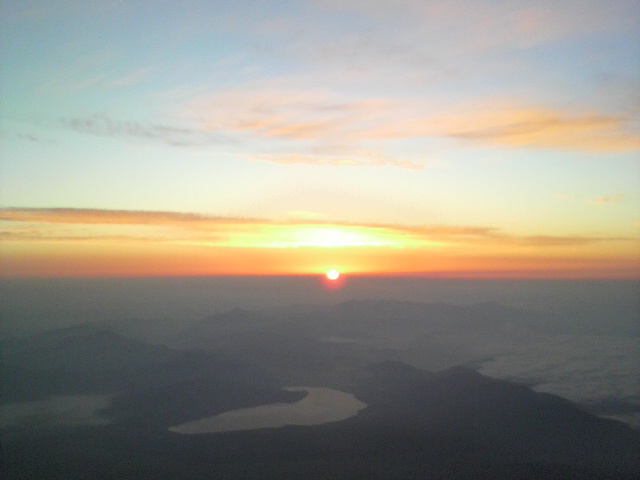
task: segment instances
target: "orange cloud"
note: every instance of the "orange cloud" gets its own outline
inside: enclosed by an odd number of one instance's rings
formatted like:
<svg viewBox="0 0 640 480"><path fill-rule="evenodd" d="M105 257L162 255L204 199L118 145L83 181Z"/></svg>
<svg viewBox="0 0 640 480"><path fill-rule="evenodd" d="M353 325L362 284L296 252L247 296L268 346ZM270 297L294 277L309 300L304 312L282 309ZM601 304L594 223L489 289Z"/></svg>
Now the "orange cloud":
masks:
<svg viewBox="0 0 640 480"><path fill-rule="evenodd" d="M384 274L429 272L440 275L481 275L491 272L528 272L541 276L545 270L580 278L580 272L608 272L614 276L638 274L640 252L637 239L576 236L514 236L490 227L430 226L424 227L308 221L275 222L237 218L223 218L181 213L59 209L0 209L0 258L3 276L50 276L259 274L301 274L318 273L334 268L350 273Z"/></svg>
<svg viewBox="0 0 640 480"><path fill-rule="evenodd" d="M452 138L470 143L515 148L556 149L604 153L615 153L640 150L640 134L629 130L630 122L626 117L589 112L570 111L516 104L502 99L486 101L481 105L464 105L455 109L444 109L425 104L408 104L402 101L383 100L364 102L339 102L327 93L248 89L223 92L191 108L191 114L201 117L207 129L218 132L251 134L255 137L277 139L296 146L298 152L305 152L316 143L354 146L362 142L387 141L426 137ZM254 158L285 163L306 163L340 165L357 163L376 165L375 159L340 155L326 157L299 153L291 155L262 155ZM385 165L404 166L403 162L386 162Z"/></svg>
<svg viewBox="0 0 640 480"><path fill-rule="evenodd" d="M616 153L640 149L640 135L625 132L625 118L612 116L578 114L539 108L504 108L488 107L484 109L474 108L454 114L446 113L439 117L413 119L380 126L372 130L371 135L376 138L394 139L427 136L435 136L455 138L474 143L517 148L521 147L551 149L559 149L605 153Z"/></svg>
<svg viewBox="0 0 640 480"><path fill-rule="evenodd" d="M624 129L625 118L614 116L575 114L558 111L539 109L519 109L480 114L473 118L455 119L443 130L449 136L501 146L575 150L605 153L631 151L640 149L640 135L628 133Z"/></svg>
<svg viewBox="0 0 640 480"><path fill-rule="evenodd" d="M38 223L87 224L120 225L193 225L208 223L255 223L261 221L254 219L203 216L198 214L177 212L145 211L113 210L87 209L59 208L29 209L23 208L9 209L0 209L0 221Z"/></svg>
<svg viewBox="0 0 640 480"><path fill-rule="evenodd" d="M84 239L128 238L122 232L145 232L149 241L188 243L207 243L212 246L265 247L369 247L377 246L399 248L421 246L442 246L456 244L466 244L484 246L492 244L511 245L556 246L572 246L610 242L625 242L633 240L628 238L583 236L512 236L491 227L449 226L411 226L372 224L356 224L324 221L296 220L281 222L257 219L218 217L176 212L60 209L0 209L0 222L4 222L4 227L0 231L0 238L27 239ZM66 225L63 231L51 225ZM64 232L66 236L55 236L56 232ZM143 238L132 234L131 238ZM103 232L111 232L107 237Z"/></svg>

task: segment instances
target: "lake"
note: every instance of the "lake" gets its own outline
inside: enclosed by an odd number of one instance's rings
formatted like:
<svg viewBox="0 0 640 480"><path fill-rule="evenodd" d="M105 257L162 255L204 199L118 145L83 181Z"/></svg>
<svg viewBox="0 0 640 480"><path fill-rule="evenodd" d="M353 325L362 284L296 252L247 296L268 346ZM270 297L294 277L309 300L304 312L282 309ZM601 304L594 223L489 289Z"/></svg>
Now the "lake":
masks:
<svg viewBox="0 0 640 480"><path fill-rule="evenodd" d="M304 426L317 425L341 421L356 415L360 411L368 406L360 401L352 394L327 388L311 387L286 387L287 391L307 391L307 396L298 402L292 403L279 403L235 410L213 416L191 421L168 428L172 432L182 434L200 434L282 427L290 425Z"/></svg>

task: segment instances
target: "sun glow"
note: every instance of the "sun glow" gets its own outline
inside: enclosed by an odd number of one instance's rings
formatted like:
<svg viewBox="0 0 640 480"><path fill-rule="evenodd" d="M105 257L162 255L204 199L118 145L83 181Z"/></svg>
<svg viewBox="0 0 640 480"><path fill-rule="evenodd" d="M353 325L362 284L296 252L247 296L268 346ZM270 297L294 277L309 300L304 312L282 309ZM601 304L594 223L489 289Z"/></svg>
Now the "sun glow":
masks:
<svg viewBox="0 0 640 480"><path fill-rule="evenodd" d="M639 252L632 236L621 238L582 237L571 235L539 236L517 235L486 227L362 225L333 223L289 222L199 216L181 213L63 209L0 209L0 277L162 276L167 275L317 275L327 289L341 288L351 275L409 273L450 276L500 278L542 278L638 278Z"/></svg>
<svg viewBox="0 0 640 480"><path fill-rule="evenodd" d="M258 246L276 248L298 248L305 247L328 248L361 247L391 247L400 248L405 246L406 238L392 229L336 225L296 225L292 226L278 226L263 234L272 236L273 240L258 244Z"/></svg>
<svg viewBox="0 0 640 480"><path fill-rule="evenodd" d="M340 273L336 270L332 269L327 272L326 275L328 279L333 281L338 279L340 275Z"/></svg>
<svg viewBox="0 0 640 480"><path fill-rule="evenodd" d="M342 288L345 284L345 276L341 275L339 271L335 269L331 269L326 271L325 275L321 277L323 286L328 290L338 290Z"/></svg>

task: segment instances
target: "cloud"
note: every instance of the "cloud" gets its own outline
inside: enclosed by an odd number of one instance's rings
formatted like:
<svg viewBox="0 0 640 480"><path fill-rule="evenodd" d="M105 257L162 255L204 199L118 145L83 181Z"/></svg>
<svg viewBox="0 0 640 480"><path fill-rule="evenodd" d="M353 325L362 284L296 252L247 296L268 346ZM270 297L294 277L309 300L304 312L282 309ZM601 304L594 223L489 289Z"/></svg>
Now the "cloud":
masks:
<svg viewBox="0 0 640 480"><path fill-rule="evenodd" d="M640 150L640 135L627 130L629 122L627 117L513 105L504 99L476 105L443 108L423 103L381 98L366 100L346 100L337 95L317 90L283 90L279 88L254 86L218 92L213 96L193 102L182 110L181 115L201 126L196 128L118 120L105 115L62 119L63 125L77 132L92 135L127 138L158 142L180 147L234 144L238 146L238 154L246 158L277 163L340 166L383 166L419 170L433 163L425 159L432 153L414 147L406 149L406 142L415 139L453 139L461 144L524 149L548 149L606 153L618 153ZM402 153L389 155L380 152L391 151L398 146L402 147Z"/></svg>
<svg viewBox="0 0 640 480"><path fill-rule="evenodd" d="M424 137L445 137L463 140L469 143L482 144L501 147L568 150L604 153L631 151L640 149L640 135L626 132L624 127L627 119L623 117L571 113L549 109L521 107L517 108L504 108L488 106L484 108L471 107L466 110L453 113L446 112L439 117L417 118L381 125L373 129L370 133L371 137L392 139Z"/></svg>
<svg viewBox="0 0 640 480"><path fill-rule="evenodd" d="M49 144L56 143L52 139L31 133L27 133L17 132L15 134L15 138L26 141L39 144Z"/></svg>
<svg viewBox="0 0 640 480"><path fill-rule="evenodd" d="M573 236L514 236L492 227L480 226L412 226L321 221L315 218L296 218L280 222L258 219L218 217L188 213L166 212L71 209L0 209L0 222L5 222L0 234L2 240L53 240L57 239L118 240L129 238L137 240L194 244L212 247L216 246L297 248L302 247L378 247L404 248L495 247L514 249L533 247L542 248L577 247L606 242L627 242L632 240L624 238Z"/></svg>
<svg viewBox="0 0 640 480"><path fill-rule="evenodd" d="M158 243L158 237L140 235L138 234L119 235L99 234L95 232L76 232L66 235L63 233L50 232L38 230L32 230L30 231L20 231L0 232L0 241L19 242L74 242L80 244L88 241L95 242L106 243L129 244L135 242Z"/></svg>
<svg viewBox="0 0 640 480"><path fill-rule="evenodd" d="M588 204L600 206L617 204L624 200L624 196L620 195L608 195L604 196L600 196L595 199L586 201Z"/></svg>
<svg viewBox="0 0 640 480"><path fill-rule="evenodd" d="M207 216L189 213L58 209L0 209L0 262L3 266L0 276L192 275L237 274L243 275L317 273L331 265L337 265L345 271L376 274L411 273L465 278L638 278L638 262L637 239L577 236L518 236L487 226L416 226L348 223L302 219L283 221ZM117 257L119 263L110 261Z"/></svg>
<svg viewBox="0 0 640 480"><path fill-rule="evenodd" d="M168 212L100 210L56 208L57 209L0 209L0 223L6 222L0 229L1 239L9 241L63 241L118 242L125 244L129 241L155 243L190 244L199 244L207 246L253 246L271 227L271 222L265 220L206 216L188 213Z"/></svg>
<svg viewBox="0 0 640 480"><path fill-rule="evenodd" d="M633 31L636 27L637 5L633 0L621 0L616 2L614 7L595 0L558 2L554 0L542 0L533 4L525 0L497 0L482 2L470 2L466 0L439 0L426 2L419 0L328 0L321 3L326 8L354 12L374 19L401 25L404 31L413 32L419 38L426 40L432 38L432 31L441 39L445 31L448 44L436 43L438 50L445 50L448 54L463 52L469 53L499 49L529 48L566 38L605 32Z"/></svg>
<svg viewBox="0 0 640 480"><path fill-rule="evenodd" d="M638 406L640 399L637 378L637 339L618 336L572 334L560 335L536 334L531 332L526 341L513 338L506 339L502 345L504 353L483 364L479 371L486 375L535 385L534 389L543 392L553 393L596 409L612 398Z"/></svg>
<svg viewBox="0 0 640 480"><path fill-rule="evenodd" d="M623 241L631 241L627 238L617 237L592 237L570 236L528 236L517 239L517 241L525 245L528 245L540 247L573 247L602 242Z"/></svg>
<svg viewBox="0 0 640 480"><path fill-rule="evenodd" d="M174 146L185 146L204 145L231 141L222 135L202 130L158 124L144 124L133 121L124 121L113 119L106 115L97 115L72 118L62 120L63 125L80 133L111 137L124 137L158 141Z"/></svg>
<svg viewBox="0 0 640 480"><path fill-rule="evenodd" d="M361 101L340 99L327 92L319 90L292 90L277 86L256 85L219 92L208 98L201 99L186 107L184 114L195 118L203 123L205 128L214 131L247 132L261 137L278 138L295 141L304 141L354 139L354 132L370 121L377 121L381 115L388 113L388 103L382 100Z"/></svg>
<svg viewBox="0 0 640 480"><path fill-rule="evenodd" d="M465 118L454 118L443 128L443 133L448 136L492 145L514 147L528 147L550 149L560 149L606 153L630 151L640 149L640 135L628 133L624 130L625 118L617 116L578 114L542 109L518 109L471 115Z"/></svg>
<svg viewBox="0 0 640 480"><path fill-rule="evenodd" d="M213 222L228 223L255 223L260 221L255 219L219 217L213 217L190 213L174 212L85 209L61 208L27 209L0 209L0 221L39 223L70 224L99 225L190 225Z"/></svg>
<svg viewBox="0 0 640 480"><path fill-rule="evenodd" d="M306 151L317 145L361 145L368 142L393 142L423 138L448 138L471 144L513 148L551 149L606 153L640 150L640 134L628 131L628 117L521 105L504 99L487 100L480 105L464 105L456 107L438 107L421 102L408 102L404 100L376 99L365 101L345 101L327 92L315 91L286 91L266 86L253 86L247 88L224 91L189 106L186 113L201 121L206 129L220 133L240 135L245 138L270 139L277 145L294 145L299 151L289 159L284 154L273 157L284 163L299 163L352 164L355 160L348 158L311 160Z"/></svg>

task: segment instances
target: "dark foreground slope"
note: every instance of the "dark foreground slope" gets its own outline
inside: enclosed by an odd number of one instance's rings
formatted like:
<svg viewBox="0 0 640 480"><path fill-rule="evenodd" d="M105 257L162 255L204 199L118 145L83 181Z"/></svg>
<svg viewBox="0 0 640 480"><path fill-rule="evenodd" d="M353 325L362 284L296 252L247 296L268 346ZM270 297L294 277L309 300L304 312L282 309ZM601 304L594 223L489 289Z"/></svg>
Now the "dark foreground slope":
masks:
<svg viewBox="0 0 640 480"><path fill-rule="evenodd" d="M129 339L90 325L82 325L42 333L25 338L9 339L0 342L1 359L0 380L0 405L22 402L31 402L64 396L105 395L109 397L112 407L100 413L106 418L116 422L164 429L168 421L172 424L237 408L257 406L265 403L295 401L302 397L303 393L283 391L281 384L263 375L260 367L232 360L211 352L174 350L162 345L153 345ZM41 415L31 423L28 418L22 422L23 427L59 423Z"/></svg>
<svg viewBox="0 0 640 480"><path fill-rule="evenodd" d="M89 328L63 330L3 344L3 403L38 400L56 395L101 393L111 396L111 407L102 412L109 425L68 425L35 419L2 429L2 478L101 479L151 478L222 479L328 479L516 478L567 479L635 478L639 472L640 434L622 424L593 417L570 402L551 395L536 393L521 385L490 379L462 366L432 374L398 362L383 362L356 369L350 375L351 383L344 387L369 406L348 420L324 425L185 436L167 431L168 426L235 408L269 403L296 401L302 393L282 391L277 379L260 374L264 365L255 366L239 363L208 353L188 352L134 342L114 334Z"/></svg>

